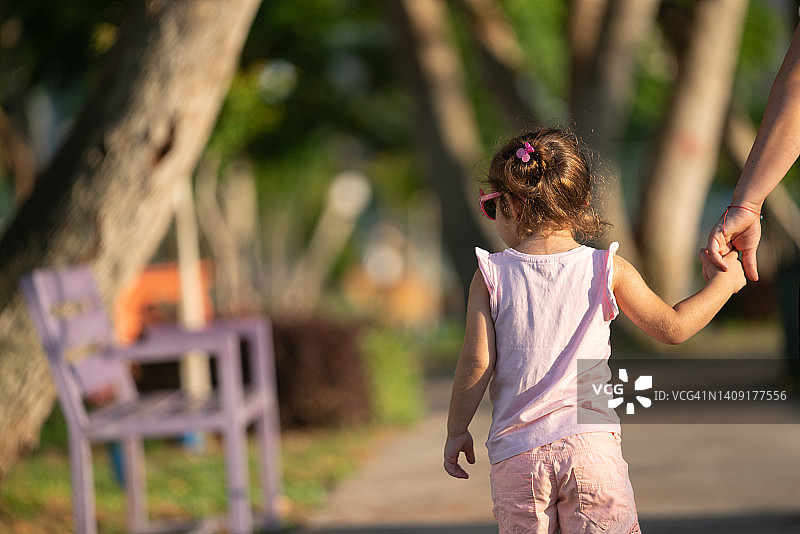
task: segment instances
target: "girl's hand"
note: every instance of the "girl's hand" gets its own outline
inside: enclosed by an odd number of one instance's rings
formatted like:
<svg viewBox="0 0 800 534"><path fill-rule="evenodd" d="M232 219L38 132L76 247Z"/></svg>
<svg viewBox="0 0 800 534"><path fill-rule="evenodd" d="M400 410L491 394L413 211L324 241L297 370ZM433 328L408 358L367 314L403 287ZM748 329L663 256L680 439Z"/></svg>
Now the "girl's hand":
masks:
<svg viewBox="0 0 800 534"><path fill-rule="evenodd" d="M475 464L475 457L473 447L473 439L470 433L467 432L447 438L444 451L444 467L448 474L456 478L466 479L470 476L458 463L460 453L463 452L469 464Z"/></svg>
<svg viewBox="0 0 800 534"><path fill-rule="evenodd" d="M735 249L730 251L721 257L721 261L725 264L725 269L721 269L712 259L709 249L700 249L699 257L702 264L702 270L703 276L706 282L717 277L723 277L729 284L731 289L731 293L735 293L745 286L746 280L742 264L738 259L738 253Z"/></svg>

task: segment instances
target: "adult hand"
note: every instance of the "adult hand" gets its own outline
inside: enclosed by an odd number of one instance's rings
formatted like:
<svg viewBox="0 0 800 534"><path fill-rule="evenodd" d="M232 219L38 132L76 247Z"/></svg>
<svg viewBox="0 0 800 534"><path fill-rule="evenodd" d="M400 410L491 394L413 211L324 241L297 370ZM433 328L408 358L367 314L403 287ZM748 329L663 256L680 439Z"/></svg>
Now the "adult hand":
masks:
<svg viewBox="0 0 800 534"><path fill-rule="evenodd" d="M722 258L734 249L742 253L742 262L746 277L753 282L758 280L756 252L761 236L760 216L746 209L732 207L727 210L713 228L708 238L707 247L710 260L720 269L727 271L729 267Z"/></svg>

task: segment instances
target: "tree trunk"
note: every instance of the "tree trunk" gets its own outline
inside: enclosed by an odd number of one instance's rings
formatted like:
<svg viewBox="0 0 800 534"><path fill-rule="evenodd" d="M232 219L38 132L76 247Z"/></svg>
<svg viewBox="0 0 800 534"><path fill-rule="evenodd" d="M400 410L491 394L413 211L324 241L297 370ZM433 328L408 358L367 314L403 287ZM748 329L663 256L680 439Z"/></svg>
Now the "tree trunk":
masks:
<svg viewBox="0 0 800 534"><path fill-rule="evenodd" d="M234 162L226 168L224 186L219 182L220 164L219 158L207 155L199 165L195 180L195 186L199 223L215 260L215 289L217 310L222 313L236 315L261 309L266 288L261 249L258 239L258 211L255 181L249 165L241 161Z"/></svg>
<svg viewBox="0 0 800 534"><path fill-rule="evenodd" d="M638 254L629 217L625 206L622 177L619 172L619 155L616 151L626 124L635 81L636 53L641 40L653 26L660 0L623 0L609 3L605 0L575 0L571 13L570 32L572 75L571 108L573 116L584 139L605 163L606 184L596 191L595 198L603 219L612 225L598 241L598 246L606 246L612 241L621 241L623 255L635 264L639 263Z"/></svg>
<svg viewBox="0 0 800 534"><path fill-rule="evenodd" d="M520 81L524 76L524 52L507 17L496 0L461 0L458 4L466 14L471 36L478 46L487 87L495 98L506 116L508 123L518 130L531 126L537 119L537 114L534 110L533 102L524 98L520 91Z"/></svg>
<svg viewBox="0 0 800 534"><path fill-rule="evenodd" d="M606 27L604 23L608 6L608 0L572 0L570 9L569 30L571 73L571 81L570 108L576 117L583 105L587 92L593 91L595 82L593 78L600 44L602 40L602 30Z"/></svg>
<svg viewBox="0 0 800 534"><path fill-rule="evenodd" d="M41 424L51 407L54 396L47 366L17 287L19 276L35 268L81 263L91 263L101 291L108 300L148 260L165 233L171 217L172 190L177 182L190 176L205 145L238 62L238 58L260 0L196 1L168 2L153 0L130 2L118 43L110 54L108 67L48 170L39 178L32 196L22 207L0 242L0 472L4 474L22 450L36 444Z"/></svg>
<svg viewBox="0 0 800 534"><path fill-rule="evenodd" d="M681 64L677 82L663 133L657 145L651 172L643 194L641 223L638 238L645 274L655 291L669 303L674 303L687 295L690 290L700 221L707 192L713 178L731 93L747 6L745 0L707 0L696 4L693 25L687 54Z"/></svg>
<svg viewBox="0 0 800 534"><path fill-rule="evenodd" d="M430 182L442 202L444 243L460 280L466 286L471 279L477 266L474 251L475 246L487 247L495 230L489 225L480 226L477 199L478 184L470 178L481 151L476 119L466 93L462 62L448 34L446 4L437 0L405 0L401 2L384 2L388 17L397 31L399 45L398 58L416 103L420 143L428 162Z"/></svg>
<svg viewBox="0 0 800 534"><path fill-rule="evenodd" d="M574 118L583 132L590 134L587 139L593 147L607 158L617 158L613 152L627 123L628 110L634 88L637 47L644 36L653 26L659 0L621 0L609 4L605 17L599 17L595 10L597 2L593 2L585 14L573 11L571 29L573 80L571 99L571 106ZM593 41L588 39L586 27L588 22L581 24L576 19L598 19L602 21L602 32ZM587 57L586 47L590 47L591 56ZM576 7L588 2L576 2Z"/></svg>

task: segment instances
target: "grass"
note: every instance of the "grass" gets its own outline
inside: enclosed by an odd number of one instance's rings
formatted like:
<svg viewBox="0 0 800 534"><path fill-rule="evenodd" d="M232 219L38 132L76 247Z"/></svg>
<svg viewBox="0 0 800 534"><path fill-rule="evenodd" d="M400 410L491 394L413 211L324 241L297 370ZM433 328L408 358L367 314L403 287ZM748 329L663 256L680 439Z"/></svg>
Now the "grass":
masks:
<svg viewBox="0 0 800 534"><path fill-rule="evenodd" d="M321 430L310 432L289 431L282 438L285 501L284 506L288 525L297 524L313 509L323 504L330 488L357 468L384 432L365 427L353 430ZM216 439L210 439L204 453L194 453L173 442L148 442L146 448L148 496L148 511L152 519L187 519L212 515L224 515L226 507L225 478L221 447ZM61 534L71 530L72 518L68 457L66 447L57 445L44 445L34 454L14 466L0 486L0 532L12 532L16 534ZM116 534L125 532L123 491L114 477L107 448L101 445L94 448L95 484L99 530L104 533ZM59 425L60 414L56 410L47 425ZM251 470L255 470L255 461L251 450ZM251 488L257 499L258 489L254 484Z"/></svg>
<svg viewBox="0 0 800 534"><path fill-rule="evenodd" d="M369 330L362 339L367 370L367 374L370 378L370 397L372 401L373 421L380 425L405 425L416 421L422 413L424 407L421 393L423 377L420 355L415 350L416 345L411 337L388 330Z"/></svg>

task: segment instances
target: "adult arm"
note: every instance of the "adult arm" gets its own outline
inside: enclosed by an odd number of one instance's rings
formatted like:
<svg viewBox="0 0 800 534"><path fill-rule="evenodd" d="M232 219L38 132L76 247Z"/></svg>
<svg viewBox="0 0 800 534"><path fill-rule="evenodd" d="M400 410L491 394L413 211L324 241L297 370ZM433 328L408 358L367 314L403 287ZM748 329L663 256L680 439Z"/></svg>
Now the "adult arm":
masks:
<svg viewBox="0 0 800 534"><path fill-rule="evenodd" d="M789 48L772 86L759 130L733 194L732 205L745 207L759 213L766 197L782 179L800 154L800 24L794 34ZM722 257L734 248L743 253L742 260L747 277L754 281L758 279L756 253L761 234L759 217L745 209L735 208L728 211L723 224L722 217L712 230L707 245L711 261L724 271L727 267Z"/></svg>
<svg viewBox="0 0 800 534"><path fill-rule="evenodd" d="M475 463L472 435L468 432L468 427L482 399L494 369L496 354L494 325L491 317L489 292L480 271L476 271L471 282L467 310L465 338L455 372L447 425L447 437L444 454L444 468L452 476L459 478L468 478L468 474L458 463L460 452L464 453L469 464Z"/></svg>

